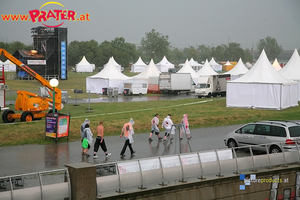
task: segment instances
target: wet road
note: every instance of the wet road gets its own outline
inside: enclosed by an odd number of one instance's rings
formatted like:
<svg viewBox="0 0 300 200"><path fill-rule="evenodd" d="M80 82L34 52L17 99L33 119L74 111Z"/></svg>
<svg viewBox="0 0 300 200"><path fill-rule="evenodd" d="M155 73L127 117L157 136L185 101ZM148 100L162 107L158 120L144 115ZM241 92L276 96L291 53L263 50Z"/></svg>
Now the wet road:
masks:
<svg viewBox="0 0 300 200"><path fill-rule="evenodd" d="M11 175L14 175L65 168L65 164L70 164L83 162L87 162L93 164L97 164L124 160L135 159L175 154L184 153L192 152L226 148L223 139L230 132L241 125L233 125L231 126L216 127L191 129L191 134L192 138L188 140L184 136L179 149L179 131L177 130L172 142L165 143L159 142L156 135L152 135L153 141L151 142L148 141L149 133L136 134L133 136L134 142L132 145L136 153L134 157L130 157L130 152L128 148L125 153L125 159L120 159L120 152L124 143L124 138L119 138L119 136L109 136L105 137L105 140L108 150L112 155L106 160L103 151L99 147L98 155L98 159L93 159L93 156L89 157L81 156L81 142L68 142L46 145L27 145L7 147L0 147L0 177ZM92 155L93 147L88 151ZM49 140L52 138L46 138Z"/></svg>

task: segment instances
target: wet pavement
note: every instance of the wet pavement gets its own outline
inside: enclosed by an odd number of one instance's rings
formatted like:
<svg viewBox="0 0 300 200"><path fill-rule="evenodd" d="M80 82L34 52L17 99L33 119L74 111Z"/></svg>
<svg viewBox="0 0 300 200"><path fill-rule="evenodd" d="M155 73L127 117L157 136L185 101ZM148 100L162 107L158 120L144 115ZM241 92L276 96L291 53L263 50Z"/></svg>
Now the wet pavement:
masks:
<svg viewBox="0 0 300 200"><path fill-rule="evenodd" d="M16 175L28 173L45 171L65 168L65 164L70 164L83 162L87 162L93 164L98 164L125 160L136 159L159 156L200 151L226 148L223 139L230 132L241 125L231 125L233 126L216 127L191 129L191 139L187 140L186 135L183 135L183 140L179 140L179 131L177 130L172 142L159 142L156 135L152 135L153 142L148 142L149 133L133 134L134 143L132 145L136 153L132 158L128 147L126 151L124 160L120 158L120 153L124 144L124 138L120 138L119 136L108 136L104 137L108 151L113 154L107 159L105 157L103 151L99 148L97 160L92 158L93 146L89 151L90 157L81 156L81 145L80 141L74 142L64 142L56 144L55 143L47 145L28 145L5 147L0 147L0 177L12 175ZM66 140L65 138L61 138L61 140ZM163 136L162 131L161 129L161 136ZM52 138L46 138L49 140Z"/></svg>

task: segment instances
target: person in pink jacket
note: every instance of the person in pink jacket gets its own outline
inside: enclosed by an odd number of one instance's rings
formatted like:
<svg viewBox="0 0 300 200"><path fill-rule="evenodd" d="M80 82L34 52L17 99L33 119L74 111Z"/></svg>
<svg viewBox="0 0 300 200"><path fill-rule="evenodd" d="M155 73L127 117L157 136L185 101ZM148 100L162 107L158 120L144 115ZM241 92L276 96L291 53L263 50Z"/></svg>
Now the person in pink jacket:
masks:
<svg viewBox="0 0 300 200"><path fill-rule="evenodd" d="M185 114L183 116L182 122L181 120L181 124L183 124L182 128L181 126L180 129L181 132L180 133L180 137L181 141L183 139L182 137L183 131L184 133L184 130L187 135L187 136L189 140L191 138L190 133L188 118L188 116L189 115Z"/></svg>

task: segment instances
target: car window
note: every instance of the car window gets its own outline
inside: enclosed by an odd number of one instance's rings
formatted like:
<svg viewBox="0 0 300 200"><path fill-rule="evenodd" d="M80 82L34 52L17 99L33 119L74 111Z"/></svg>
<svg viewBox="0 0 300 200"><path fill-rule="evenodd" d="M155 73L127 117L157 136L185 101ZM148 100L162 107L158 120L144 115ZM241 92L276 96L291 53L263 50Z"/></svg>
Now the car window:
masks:
<svg viewBox="0 0 300 200"><path fill-rule="evenodd" d="M292 126L294 127L289 127L290 137L300 137L300 126Z"/></svg>
<svg viewBox="0 0 300 200"><path fill-rule="evenodd" d="M255 134L262 135L270 135L270 125L261 124L257 124L255 130Z"/></svg>
<svg viewBox="0 0 300 200"><path fill-rule="evenodd" d="M286 131L284 127L275 126L271 126L271 131L270 135L273 136L282 137L286 137Z"/></svg>
<svg viewBox="0 0 300 200"><path fill-rule="evenodd" d="M239 133L252 134L254 133L255 127L257 125L253 124L248 124L250 125L247 125L238 130Z"/></svg>

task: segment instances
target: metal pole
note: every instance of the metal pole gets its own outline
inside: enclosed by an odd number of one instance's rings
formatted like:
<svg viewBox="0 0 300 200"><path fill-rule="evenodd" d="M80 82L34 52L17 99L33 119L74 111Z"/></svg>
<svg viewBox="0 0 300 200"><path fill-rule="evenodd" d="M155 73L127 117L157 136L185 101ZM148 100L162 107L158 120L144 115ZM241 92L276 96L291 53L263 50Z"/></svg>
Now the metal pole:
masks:
<svg viewBox="0 0 300 200"><path fill-rule="evenodd" d="M53 87L53 109L52 107L53 113L53 117L55 114L55 87Z"/></svg>

